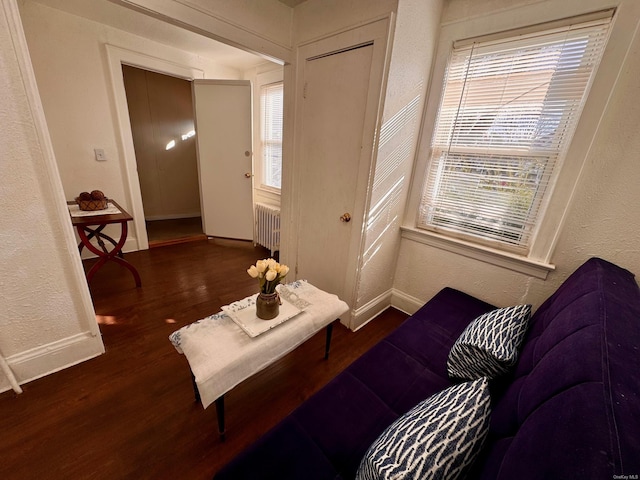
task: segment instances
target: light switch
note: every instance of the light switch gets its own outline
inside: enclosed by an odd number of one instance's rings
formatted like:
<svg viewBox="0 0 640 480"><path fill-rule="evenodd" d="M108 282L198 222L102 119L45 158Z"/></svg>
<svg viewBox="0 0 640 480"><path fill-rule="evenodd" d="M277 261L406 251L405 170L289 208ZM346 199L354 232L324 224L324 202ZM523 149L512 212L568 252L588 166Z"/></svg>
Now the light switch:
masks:
<svg viewBox="0 0 640 480"><path fill-rule="evenodd" d="M96 160L99 161L106 161L107 159L106 155L103 149L94 149L95 157Z"/></svg>

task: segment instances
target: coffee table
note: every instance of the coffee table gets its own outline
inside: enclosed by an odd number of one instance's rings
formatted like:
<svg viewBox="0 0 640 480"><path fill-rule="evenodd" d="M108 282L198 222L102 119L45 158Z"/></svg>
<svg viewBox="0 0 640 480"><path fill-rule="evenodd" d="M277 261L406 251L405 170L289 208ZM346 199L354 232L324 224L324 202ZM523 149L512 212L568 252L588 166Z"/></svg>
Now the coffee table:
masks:
<svg viewBox="0 0 640 480"><path fill-rule="evenodd" d="M328 359L333 323L349 310L349 306L335 295L323 291L305 281L299 280L282 286L306 301L308 305L299 314L256 336L252 337L248 334L224 312L220 312L185 326L172 333L169 338L178 352L185 355L190 367L196 399L206 408L215 402L220 436L224 440L225 435L224 412L224 395L244 380L261 371L296 348L324 328L327 328L325 356ZM268 322L277 322L277 318Z"/></svg>

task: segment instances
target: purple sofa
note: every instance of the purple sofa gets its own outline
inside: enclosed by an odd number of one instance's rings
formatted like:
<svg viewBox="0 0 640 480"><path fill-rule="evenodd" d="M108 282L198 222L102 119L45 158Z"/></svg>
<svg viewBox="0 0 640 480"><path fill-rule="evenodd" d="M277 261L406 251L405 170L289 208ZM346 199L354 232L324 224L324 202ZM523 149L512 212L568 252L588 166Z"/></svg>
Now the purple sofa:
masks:
<svg viewBox="0 0 640 480"><path fill-rule="evenodd" d="M510 373L491 382L491 421L488 436L467 477L482 479L591 479L638 478L640 470L640 291L631 272L594 257L580 267L533 315L516 365ZM453 384L447 374L447 360L449 351L466 326L478 316L495 308L460 291L445 288L393 332L366 353L218 473L216 480L231 479L353 479L366 450L391 423L418 403Z"/></svg>

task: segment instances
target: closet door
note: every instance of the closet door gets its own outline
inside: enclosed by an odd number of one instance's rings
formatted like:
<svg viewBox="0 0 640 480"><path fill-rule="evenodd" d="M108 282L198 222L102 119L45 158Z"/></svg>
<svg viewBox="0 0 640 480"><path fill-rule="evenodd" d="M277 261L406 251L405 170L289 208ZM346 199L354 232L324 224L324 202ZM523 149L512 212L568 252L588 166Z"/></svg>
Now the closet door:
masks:
<svg viewBox="0 0 640 480"><path fill-rule="evenodd" d="M299 57L303 81L299 103L298 148L295 160L299 180L297 210L297 278L304 278L320 288L335 294L353 306L355 302L355 288L364 228L369 176L379 115L382 77L386 47L386 22L379 22L302 48Z"/></svg>

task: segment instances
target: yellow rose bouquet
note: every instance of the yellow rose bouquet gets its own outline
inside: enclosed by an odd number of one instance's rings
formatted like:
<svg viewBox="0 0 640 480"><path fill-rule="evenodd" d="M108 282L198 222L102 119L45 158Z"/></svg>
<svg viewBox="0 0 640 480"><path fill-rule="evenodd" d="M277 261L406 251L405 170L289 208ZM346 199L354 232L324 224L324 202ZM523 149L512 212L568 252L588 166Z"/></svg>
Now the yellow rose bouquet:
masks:
<svg viewBox="0 0 640 480"><path fill-rule="evenodd" d="M267 258L269 259L258 260L255 265L250 266L247 272L251 277L259 280L259 289L260 293L267 294L275 293L276 286L283 281L289 271L289 267L283 264L280 264L272 258Z"/></svg>

